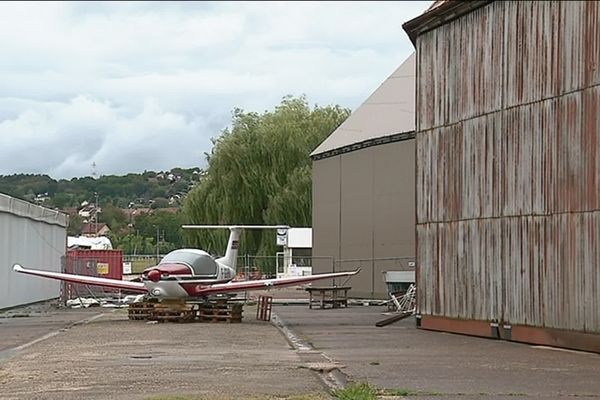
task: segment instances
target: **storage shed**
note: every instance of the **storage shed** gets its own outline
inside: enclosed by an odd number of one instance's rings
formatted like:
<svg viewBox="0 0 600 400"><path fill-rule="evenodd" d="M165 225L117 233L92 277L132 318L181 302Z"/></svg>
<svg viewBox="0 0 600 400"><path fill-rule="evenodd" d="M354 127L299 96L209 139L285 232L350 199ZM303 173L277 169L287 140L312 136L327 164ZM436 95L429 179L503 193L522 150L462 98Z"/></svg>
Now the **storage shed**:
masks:
<svg viewBox="0 0 600 400"><path fill-rule="evenodd" d="M56 298L60 296L60 285L58 281L27 276L13 272L11 267L15 263L19 263L25 266L59 272L61 271L61 263L65 255L66 247L68 218L65 214L29 203L0 193L0 309Z"/></svg>
<svg viewBox="0 0 600 400"><path fill-rule="evenodd" d="M387 294L383 271L409 269L414 261L415 244L414 165L415 146L414 141L414 103L415 57L411 54L369 97L359 108L322 143L311 154L313 161L313 273L319 273L362 268L361 273L351 279L352 290L348 294L355 297L386 298Z"/></svg>
<svg viewBox="0 0 600 400"><path fill-rule="evenodd" d="M600 352L600 2L577 1L437 1L427 12L403 25L416 47L417 61L417 263L418 311L422 328L463 333Z"/></svg>

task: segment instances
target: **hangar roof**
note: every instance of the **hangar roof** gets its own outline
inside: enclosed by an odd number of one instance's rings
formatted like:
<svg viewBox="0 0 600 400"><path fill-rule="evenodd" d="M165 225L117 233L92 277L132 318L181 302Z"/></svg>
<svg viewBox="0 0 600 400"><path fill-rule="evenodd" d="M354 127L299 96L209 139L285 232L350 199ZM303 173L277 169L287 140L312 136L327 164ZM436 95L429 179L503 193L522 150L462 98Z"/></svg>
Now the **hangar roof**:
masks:
<svg viewBox="0 0 600 400"><path fill-rule="evenodd" d="M350 115L347 120L343 123L311 153L311 157L337 149L374 139L407 132L413 132L415 128L415 54L413 53L367 98L365 102Z"/></svg>
<svg viewBox="0 0 600 400"><path fill-rule="evenodd" d="M58 211L46 208L0 193L0 213L6 213L21 217L54 225L58 225L66 228L68 224L68 219L67 215Z"/></svg>
<svg viewBox="0 0 600 400"><path fill-rule="evenodd" d="M457 18L485 5L491 2L491 0L475 0L471 1L451 0L437 0L422 14L404 23L403 26L414 45L416 42L416 38L421 34L434 29Z"/></svg>

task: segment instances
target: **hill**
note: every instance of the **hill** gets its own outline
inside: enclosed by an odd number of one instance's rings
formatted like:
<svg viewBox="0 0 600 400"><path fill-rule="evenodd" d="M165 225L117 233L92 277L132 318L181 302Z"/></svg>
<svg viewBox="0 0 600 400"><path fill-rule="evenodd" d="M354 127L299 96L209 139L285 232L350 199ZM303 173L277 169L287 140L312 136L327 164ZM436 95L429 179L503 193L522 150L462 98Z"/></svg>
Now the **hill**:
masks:
<svg viewBox="0 0 600 400"><path fill-rule="evenodd" d="M203 173L200 168L174 168L169 171L146 171L140 174L132 173L122 176L109 175L100 177L96 179L91 177L75 178L68 180L55 180L46 175L28 174L0 175L0 192L18 198L48 207L62 210L67 212L71 209L80 207L83 202L96 203L102 208L109 204L119 208L150 207L155 208L178 207L190 189L198 183Z"/></svg>

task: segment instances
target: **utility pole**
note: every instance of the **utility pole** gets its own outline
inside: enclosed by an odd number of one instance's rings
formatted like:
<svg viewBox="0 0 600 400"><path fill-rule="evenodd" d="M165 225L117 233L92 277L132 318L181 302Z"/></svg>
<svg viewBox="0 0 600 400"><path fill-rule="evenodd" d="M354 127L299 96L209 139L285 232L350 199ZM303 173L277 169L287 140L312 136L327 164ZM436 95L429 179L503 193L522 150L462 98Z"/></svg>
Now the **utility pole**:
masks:
<svg viewBox="0 0 600 400"><path fill-rule="evenodd" d="M95 224L95 233L94 231L96 238L98 235L98 193L94 191L95 199L94 220Z"/></svg>
<svg viewBox="0 0 600 400"><path fill-rule="evenodd" d="M159 232L159 226L156 226L156 262L157 264L160 262L159 257L159 239L160 241Z"/></svg>

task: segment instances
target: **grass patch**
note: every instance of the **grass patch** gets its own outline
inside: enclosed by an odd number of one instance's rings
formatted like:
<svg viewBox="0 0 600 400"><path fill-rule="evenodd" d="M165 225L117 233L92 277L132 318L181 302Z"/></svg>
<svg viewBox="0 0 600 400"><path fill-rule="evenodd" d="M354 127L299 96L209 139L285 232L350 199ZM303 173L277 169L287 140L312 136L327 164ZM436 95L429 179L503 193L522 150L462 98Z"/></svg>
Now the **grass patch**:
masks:
<svg viewBox="0 0 600 400"><path fill-rule="evenodd" d="M240 399L240 397L201 395L158 395L156 396L149 397L145 400L227 400ZM326 400L330 398L328 397L316 394L307 394L303 395L279 396L264 396L242 397L247 400Z"/></svg>
<svg viewBox="0 0 600 400"><path fill-rule="evenodd" d="M333 391L333 396L338 400L375 400L379 396L400 396L404 397L413 396L438 396L443 395L442 393L430 391L422 391L408 388L390 389L378 389L366 383L358 383L356 384L352 384L343 389Z"/></svg>
<svg viewBox="0 0 600 400"><path fill-rule="evenodd" d="M332 394L336 399L341 400L375 400L377 396L377 390L371 386L367 383L360 383L356 384L352 384L343 389L334 390Z"/></svg>

